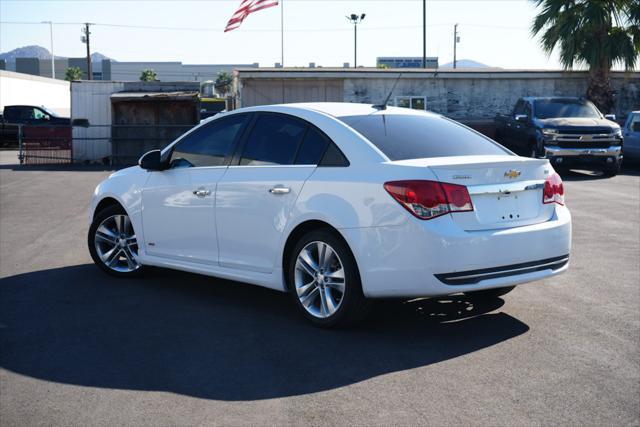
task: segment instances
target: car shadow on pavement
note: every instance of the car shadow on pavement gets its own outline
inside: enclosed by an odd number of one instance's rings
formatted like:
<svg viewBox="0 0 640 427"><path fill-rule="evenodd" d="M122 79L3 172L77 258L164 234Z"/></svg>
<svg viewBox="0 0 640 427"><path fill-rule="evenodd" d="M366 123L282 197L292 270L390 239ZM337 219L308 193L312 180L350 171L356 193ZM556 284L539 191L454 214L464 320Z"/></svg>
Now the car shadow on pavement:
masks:
<svg viewBox="0 0 640 427"><path fill-rule="evenodd" d="M384 374L430 365L492 346L527 332L527 325L503 312L494 312L505 303L501 298L478 303L462 296L425 300L380 302L367 321L355 328L335 331L313 328L300 316L287 296L281 293L244 284L184 273L158 269L139 279L115 279L107 276L92 265L80 265L17 275L0 280L0 367L12 372L43 380L83 386L130 390L163 391L210 399L233 401L265 399L305 394L338 388Z"/></svg>

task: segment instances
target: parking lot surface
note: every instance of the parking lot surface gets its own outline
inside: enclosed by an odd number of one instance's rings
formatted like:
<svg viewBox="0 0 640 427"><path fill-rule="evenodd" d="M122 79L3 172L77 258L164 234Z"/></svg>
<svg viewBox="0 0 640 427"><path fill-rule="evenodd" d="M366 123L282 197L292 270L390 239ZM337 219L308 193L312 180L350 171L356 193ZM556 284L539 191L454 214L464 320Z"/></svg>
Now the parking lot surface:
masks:
<svg viewBox="0 0 640 427"><path fill-rule="evenodd" d="M380 302L371 317L357 328L344 331L319 330L307 325L284 294L239 283L158 269L141 279L119 280L107 276L92 265L86 247L87 211L94 186L111 172L87 168L25 168L14 165L15 153L0 152L0 425L61 425L244 425L303 424L326 425L639 425L640 420L640 173L632 168L610 179L583 172L564 175L567 201L573 216L573 246L570 271L556 278L521 286L504 298L477 304L464 296L406 302Z"/></svg>

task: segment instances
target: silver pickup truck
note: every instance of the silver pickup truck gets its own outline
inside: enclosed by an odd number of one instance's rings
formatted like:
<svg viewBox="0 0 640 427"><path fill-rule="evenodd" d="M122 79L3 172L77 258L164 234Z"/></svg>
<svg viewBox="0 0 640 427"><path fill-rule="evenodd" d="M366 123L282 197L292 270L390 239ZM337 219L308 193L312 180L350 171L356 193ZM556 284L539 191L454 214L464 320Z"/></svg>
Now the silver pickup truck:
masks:
<svg viewBox="0 0 640 427"><path fill-rule="evenodd" d="M518 100L511 115L498 115L495 120L496 130L496 139L505 146L521 154L533 157L548 158L555 167L601 170L608 176L616 175L620 171L623 155L623 139L622 132L613 115L604 115L590 102L582 98L562 97L526 97Z"/></svg>

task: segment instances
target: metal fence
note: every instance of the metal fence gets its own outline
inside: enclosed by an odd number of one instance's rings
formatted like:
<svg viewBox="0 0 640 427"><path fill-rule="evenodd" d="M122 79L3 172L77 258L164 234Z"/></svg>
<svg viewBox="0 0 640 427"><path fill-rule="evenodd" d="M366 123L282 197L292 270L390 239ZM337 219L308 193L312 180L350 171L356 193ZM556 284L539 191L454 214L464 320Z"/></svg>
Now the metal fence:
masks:
<svg viewBox="0 0 640 427"><path fill-rule="evenodd" d="M19 152L18 157L21 164L31 165L46 164L70 164L73 160L73 155L72 132L70 126L47 126L17 125L17 140Z"/></svg>
<svg viewBox="0 0 640 427"><path fill-rule="evenodd" d="M148 151L155 149L161 149L192 128L195 124L183 125L126 125L51 126L38 126L18 125L16 138L19 151L18 157L21 165L31 165L86 163L90 164L95 163L114 165L134 165L141 155Z"/></svg>

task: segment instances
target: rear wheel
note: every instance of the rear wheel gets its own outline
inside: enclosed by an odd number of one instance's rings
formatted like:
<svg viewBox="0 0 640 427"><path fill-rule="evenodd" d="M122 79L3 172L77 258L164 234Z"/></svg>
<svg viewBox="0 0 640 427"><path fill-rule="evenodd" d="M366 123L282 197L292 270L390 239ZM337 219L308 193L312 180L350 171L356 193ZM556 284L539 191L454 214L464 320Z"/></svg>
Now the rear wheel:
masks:
<svg viewBox="0 0 640 427"><path fill-rule="evenodd" d="M109 274L120 277L129 277L139 275L144 267L137 261L138 251L138 244L136 235L129 217L122 207L114 205L97 212L90 227L88 235L88 245L91 256L95 264L104 271Z"/></svg>
<svg viewBox="0 0 640 427"><path fill-rule="evenodd" d="M500 297L505 295L513 290L516 286L506 287L498 288L467 292L464 294L471 298L486 299L492 299Z"/></svg>
<svg viewBox="0 0 640 427"><path fill-rule="evenodd" d="M328 328L332 328L350 325L362 320L368 312L369 304L362 292L361 283L355 259L345 242L328 229L310 231L298 241L291 253L288 264L288 283L290 291L296 305L303 315L316 326Z"/></svg>

